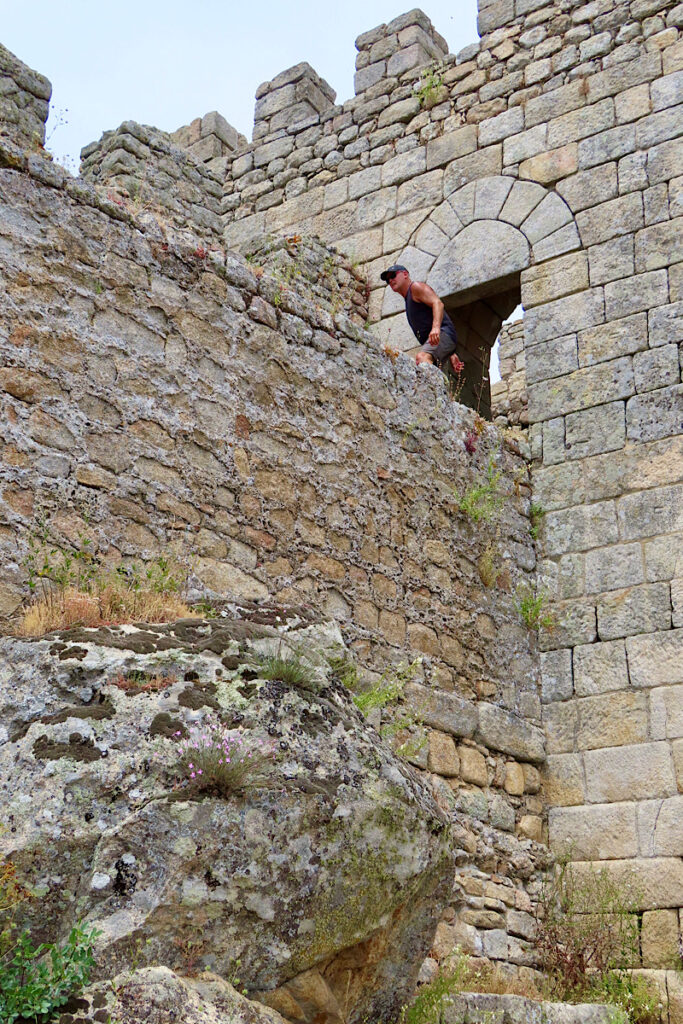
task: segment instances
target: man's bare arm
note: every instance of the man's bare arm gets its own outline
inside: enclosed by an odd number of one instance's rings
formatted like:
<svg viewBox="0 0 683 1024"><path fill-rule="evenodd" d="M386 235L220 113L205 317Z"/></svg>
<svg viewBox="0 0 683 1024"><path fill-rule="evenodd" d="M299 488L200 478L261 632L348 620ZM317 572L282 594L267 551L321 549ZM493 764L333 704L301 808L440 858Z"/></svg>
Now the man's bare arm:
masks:
<svg viewBox="0 0 683 1024"><path fill-rule="evenodd" d="M445 307L436 292L427 284L423 282L413 282L411 289L413 297L418 301L430 306L433 312L433 316L432 327L428 339L430 345L435 346L439 343L440 335L440 330Z"/></svg>

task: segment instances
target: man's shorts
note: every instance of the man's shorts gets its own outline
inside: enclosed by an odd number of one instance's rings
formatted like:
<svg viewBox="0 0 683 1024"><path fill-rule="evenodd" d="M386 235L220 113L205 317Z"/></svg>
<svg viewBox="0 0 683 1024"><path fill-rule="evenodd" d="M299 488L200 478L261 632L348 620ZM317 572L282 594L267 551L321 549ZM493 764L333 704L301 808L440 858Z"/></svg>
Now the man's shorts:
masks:
<svg viewBox="0 0 683 1024"><path fill-rule="evenodd" d="M428 353L439 367L456 351L456 339L450 332L442 329L440 335L439 343L433 347L428 341L421 346L421 351Z"/></svg>

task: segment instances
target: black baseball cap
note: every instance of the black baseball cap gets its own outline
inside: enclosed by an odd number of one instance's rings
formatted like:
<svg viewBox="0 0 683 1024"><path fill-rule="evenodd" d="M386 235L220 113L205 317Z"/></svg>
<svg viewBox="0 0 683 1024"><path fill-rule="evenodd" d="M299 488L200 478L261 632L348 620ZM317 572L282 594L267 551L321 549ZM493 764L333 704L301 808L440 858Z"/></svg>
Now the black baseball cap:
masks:
<svg viewBox="0 0 683 1024"><path fill-rule="evenodd" d="M402 265L392 265L381 273L380 277L384 282L388 281L390 275L396 274L397 272L404 271L408 272L406 267Z"/></svg>

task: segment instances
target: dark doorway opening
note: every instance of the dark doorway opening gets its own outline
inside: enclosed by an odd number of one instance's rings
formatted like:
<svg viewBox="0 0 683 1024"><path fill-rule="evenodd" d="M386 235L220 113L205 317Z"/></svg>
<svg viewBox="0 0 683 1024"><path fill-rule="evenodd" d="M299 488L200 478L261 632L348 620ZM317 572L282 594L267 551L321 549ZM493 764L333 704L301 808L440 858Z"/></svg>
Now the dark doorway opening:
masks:
<svg viewBox="0 0 683 1024"><path fill-rule="evenodd" d="M442 298L446 309L454 323L458 334L458 355L465 365L462 374L464 382L458 400L463 404L478 411L483 418L491 419L491 393L490 370L491 351L500 333L501 327L520 304L521 298L519 272Z"/></svg>

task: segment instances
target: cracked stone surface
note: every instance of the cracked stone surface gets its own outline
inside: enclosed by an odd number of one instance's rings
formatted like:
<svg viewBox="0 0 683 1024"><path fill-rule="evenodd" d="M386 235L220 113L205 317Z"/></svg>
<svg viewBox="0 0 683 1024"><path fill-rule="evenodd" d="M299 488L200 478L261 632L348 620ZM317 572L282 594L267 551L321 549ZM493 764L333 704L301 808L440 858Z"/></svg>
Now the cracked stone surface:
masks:
<svg viewBox="0 0 683 1024"><path fill-rule="evenodd" d="M409 994L454 877L447 822L425 783L378 738L330 668L328 657L343 648L337 624L314 622L302 610L280 615L273 609L244 609L244 618L188 619L164 626L137 625L60 631L36 640L3 639L0 675L0 718L9 724L7 739L0 746L0 774L9 829L0 837L0 849L45 896L26 910L27 922L41 940L61 939L76 920L85 919L102 930L96 945L96 978L111 977L134 962L141 967L158 963L180 974L207 969L228 981L238 970L243 987L295 1020L360 1020L396 1013ZM195 790L179 769L179 738L210 720L275 745L276 755L267 785L230 794ZM302 686L259 678L254 654L297 652L310 673ZM133 674L134 685L126 690L112 680ZM161 677L160 689L145 689L146 680Z"/></svg>

